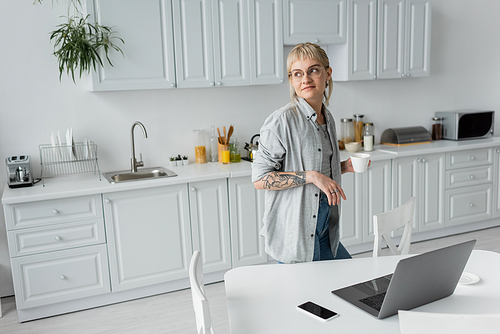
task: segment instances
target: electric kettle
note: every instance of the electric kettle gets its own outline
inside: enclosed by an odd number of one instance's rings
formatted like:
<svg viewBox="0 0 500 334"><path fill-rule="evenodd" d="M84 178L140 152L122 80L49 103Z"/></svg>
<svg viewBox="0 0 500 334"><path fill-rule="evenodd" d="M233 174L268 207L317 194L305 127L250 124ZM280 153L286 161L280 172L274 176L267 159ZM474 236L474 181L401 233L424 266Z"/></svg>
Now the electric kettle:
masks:
<svg viewBox="0 0 500 334"><path fill-rule="evenodd" d="M245 141L245 145L244 149L248 151L248 158L241 158L243 159L252 162L255 156L254 155L255 153L258 149L258 141L255 142L255 145L253 142L256 137L260 137L260 134L256 134L251 137L250 143L246 143Z"/></svg>

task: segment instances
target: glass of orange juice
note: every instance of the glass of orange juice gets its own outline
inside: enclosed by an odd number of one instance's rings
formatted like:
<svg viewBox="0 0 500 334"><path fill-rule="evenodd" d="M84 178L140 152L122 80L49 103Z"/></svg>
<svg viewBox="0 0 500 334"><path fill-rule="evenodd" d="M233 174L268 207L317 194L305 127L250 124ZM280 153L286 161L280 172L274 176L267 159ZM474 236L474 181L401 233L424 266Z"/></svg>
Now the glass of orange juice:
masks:
<svg viewBox="0 0 500 334"><path fill-rule="evenodd" d="M230 154L229 145L221 145L221 155L222 159L221 159L223 164L228 164L230 161Z"/></svg>

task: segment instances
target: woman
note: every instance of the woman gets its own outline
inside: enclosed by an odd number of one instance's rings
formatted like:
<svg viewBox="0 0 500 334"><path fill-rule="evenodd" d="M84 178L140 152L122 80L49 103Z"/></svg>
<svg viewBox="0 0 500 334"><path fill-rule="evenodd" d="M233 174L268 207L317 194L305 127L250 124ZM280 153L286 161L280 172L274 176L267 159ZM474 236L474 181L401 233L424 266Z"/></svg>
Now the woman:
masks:
<svg viewBox="0 0 500 334"><path fill-rule="evenodd" d="M264 225L260 233L265 237L266 252L279 262L288 263L347 258L352 258L339 241L340 198L347 199L341 187L341 174L353 171L350 159L341 163L337 142L334 120L327 107L333 84L328 58L323 48L311 43L297 45L290 53L287 60L291 97L291 102L268 117L260 131L259 147L252 165L252 180L257 189L266 189L265 202Z"/></svg>

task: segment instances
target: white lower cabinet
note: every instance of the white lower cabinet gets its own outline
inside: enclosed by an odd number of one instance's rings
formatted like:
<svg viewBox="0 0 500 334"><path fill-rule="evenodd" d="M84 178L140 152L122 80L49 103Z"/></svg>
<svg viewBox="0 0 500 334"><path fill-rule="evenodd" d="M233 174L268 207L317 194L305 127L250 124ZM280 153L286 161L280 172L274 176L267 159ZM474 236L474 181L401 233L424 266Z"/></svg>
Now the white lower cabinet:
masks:
<svg viewBox="0 0 500 334"><path fill-rule="evenodd" d="M499 154L491 148L482 148L480 149L459 151L446 153L446 188L445 225L450 226L476 222L492 218L494 212L492 205L493 197L493 178L494 158Z"/></svg>
<svg viewBox="0 0 500 334"><path fill-rule="evenodd" d="M392 177L391 171L392 169L391 160L371 161L371 165L365 173L359 174L350 173L342 175L342 187L348 200L342 202L340 224L340 234L341 242L347 246L368 242L372 242L374 238L373 231L373 215L381 213L390 210L392 201L391 195Z"/></svg>
<svg viewBox="0 0 500 334"><path fill-rule="evenodd" d="M237 267L245 265L252 265L267 262L267 254L265 253L264 238L259 235L260 230L262 227L262 219L264 212L264 206L265 202L264 195L264 191L255 189L250 177L229 178L229 202L231 229L232 253L233 267Z"/></svg>
<svg viewBox="0 0 500 334"><path fill-rule="evenodd" d="M108 264L106 246L103 244L91 246L14 258L12 260L12 269L14 282L17 309L25 309L97 295L110 292Z"/></svg>
<svg viewBox="0 0 500 334"><path fill-rule="evenodd" d="M494 176L493 181L494 187L493 191L494 193L493 204L494 202L493 213L493 217L500 217L500 185L499 187L500 179L500 148L495 148L494 159Z"/></svg>
<svg viewBox="0 0 500 334"><path fill-rule="evenodd" d="M188 196L186 184L168 186L103 194L104 208L112 288L113 292L131 289L188 277L188 270L189 262L192 251Z"/></svg>
<svg viewBox="0 0 500 334"><path fill-rule="evenodd" d="M445 204L445 154L428 154L426 155L397 158L393 160L393 207L398 207L408 201L411 196L416 197L413 232L422 232L445 227L445 218L444 214Z"/></svg>
<svg viewBox="0 0 500 334"><path fill-rule="evenodd" d="M227 270L231 268L231 246L229 226L227 179L217 179L219 180L201 181L188 184L189 190L189 198L191 222L191 229L193 244L193 250L200 250L202 256L203 270L205 274L223 270Z"/></svg>

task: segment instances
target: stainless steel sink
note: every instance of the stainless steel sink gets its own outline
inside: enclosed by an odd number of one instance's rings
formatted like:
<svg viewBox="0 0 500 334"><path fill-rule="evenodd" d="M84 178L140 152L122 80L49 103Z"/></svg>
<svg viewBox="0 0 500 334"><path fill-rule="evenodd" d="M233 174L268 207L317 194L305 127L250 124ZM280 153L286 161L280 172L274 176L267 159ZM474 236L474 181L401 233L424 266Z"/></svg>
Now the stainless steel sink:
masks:
<svg viewBox="0 0 500 334"><path fill-rule="evenodd" d="M114 172L109 172L103 174L106 179L110 183L117 183L133 181L153 179L173 177L178 175L168 169L161 167L154 167L152 168L144 168L138 169L138 171L133 173L129 170Z"/></svg>

